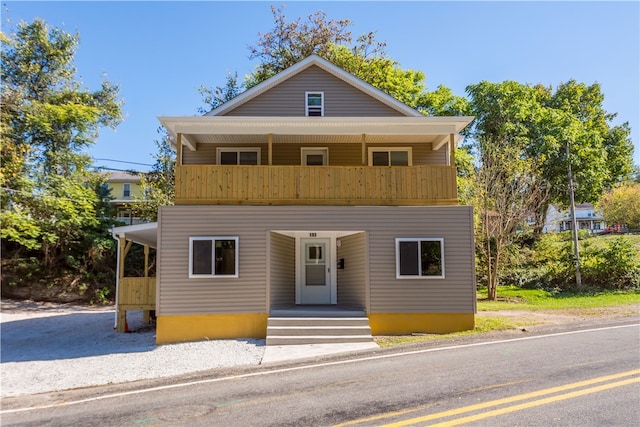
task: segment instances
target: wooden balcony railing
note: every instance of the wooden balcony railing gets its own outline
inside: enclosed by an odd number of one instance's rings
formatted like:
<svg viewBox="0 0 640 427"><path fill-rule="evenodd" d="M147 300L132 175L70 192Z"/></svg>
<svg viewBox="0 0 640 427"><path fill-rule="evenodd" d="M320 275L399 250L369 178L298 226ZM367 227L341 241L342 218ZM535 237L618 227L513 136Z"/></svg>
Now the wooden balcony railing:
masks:
<svg viewBox="0 0 640 427"><path fill-rule="evenodd" d="M118 297L118 305L120 309L129 310L155 310L156 296L156 277L122 277L119 282Z"/></svg>
<svg viewBox="0 0 640 427"><path fill-rule="evenodd" d="M273 204L376 205L454 205L458 203L457 198L456 171L454 167L446 166L377 167L363 166L250 166L183 165L176 168L176 204Z"/></svg>

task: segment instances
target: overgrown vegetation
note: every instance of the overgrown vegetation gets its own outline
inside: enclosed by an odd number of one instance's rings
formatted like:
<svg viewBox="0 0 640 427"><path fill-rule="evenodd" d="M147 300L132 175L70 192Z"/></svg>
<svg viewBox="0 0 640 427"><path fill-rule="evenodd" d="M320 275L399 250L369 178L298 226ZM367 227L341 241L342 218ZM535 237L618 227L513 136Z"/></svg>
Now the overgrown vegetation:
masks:
<svg viewBox="0 0 640 427"><path fill-rule="evenodd" d="M582 288L576 290L575 270L571 232L544 234L538 239L528 239L524 236L520 236L519 244L512 248L510 255L510 261L503 271L502 284L524 288L545 290L554 294L579 291L587 294L607 290L623 290L640 291L640 235L623 235L591 236L587 233L581 233L579 241Z"/></svg>
<svg viewBox="0 0 640 427"><path fill-rule="evenodd" d="M77 77L73 61L80 37L49 26L39 18L32 23L19 23L16 34L2 35L2 93L0 138L2 142L0 173L1 200L2 276L3 295L24 284L30 297L39 289L40 299L77 298L103 300L110 295L109 285L113 283L114 243L107 230L113 223L100 176L88 170L91 161L85 150L94 143L101 127L116 127L122 118L117 86L103 80L100 89L93 91L84 88Z"/></svg>

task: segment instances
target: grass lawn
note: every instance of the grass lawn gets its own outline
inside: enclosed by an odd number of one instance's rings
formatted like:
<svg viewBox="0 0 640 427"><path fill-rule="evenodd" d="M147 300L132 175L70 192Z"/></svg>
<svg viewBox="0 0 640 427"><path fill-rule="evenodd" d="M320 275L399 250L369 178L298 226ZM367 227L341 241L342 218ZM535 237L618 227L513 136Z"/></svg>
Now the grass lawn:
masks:
<svg viewBox="0 0 640 427"><path fill-rule="evenodd" d="M497 291L497 301L488 301L486 288L478 291L478 311L517 310L553 310L584 309L606 307L640 303L640 293L608 292L604 293L579 295L571 294L559 294L553 295L547 291L543 290L523 289L511 286L512 287L499 287Z"/></svg>
<svg viewBox="0 0 640 427"><path fill-rule="evenodd" d="M559 313L573 315L587 316L592 315L606 315L608 309L623 307L621 315L637 315L638 311L632 306L640 303L640 293L621 293L611 292L588 295L561 294L555 295L543 290L535 290L512 287L499 287L497 293L498 301L487 301L487 293L486 289L478 291L478 314L475 319L476 327L472 330L448 334L420 334L400 336L374 336L375 341L380 347L384 347L419 342L445 339L453 337L504 330L510 330L540 323L544 323L542 314L547 313L551 315ZM483 312L500 312L506 315L484 315ZM516 310L525 313L515 316L508 315ZM630 306L626 310L623 306Z"/></svg>

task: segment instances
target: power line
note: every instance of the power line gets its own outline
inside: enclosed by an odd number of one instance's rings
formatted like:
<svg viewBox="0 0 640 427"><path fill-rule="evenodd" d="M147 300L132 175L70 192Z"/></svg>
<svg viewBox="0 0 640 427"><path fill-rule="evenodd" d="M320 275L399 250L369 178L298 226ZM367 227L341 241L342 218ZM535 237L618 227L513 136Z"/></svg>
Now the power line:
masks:
<svg viewBox="0 0 640 427"><path fill-rule="evenodd" d="M118 160L113 159L97 158L93 158L94 161L106 161L122 163L138 165L145 166L154 166L150 164L149 164L133 162Z"/></svg>

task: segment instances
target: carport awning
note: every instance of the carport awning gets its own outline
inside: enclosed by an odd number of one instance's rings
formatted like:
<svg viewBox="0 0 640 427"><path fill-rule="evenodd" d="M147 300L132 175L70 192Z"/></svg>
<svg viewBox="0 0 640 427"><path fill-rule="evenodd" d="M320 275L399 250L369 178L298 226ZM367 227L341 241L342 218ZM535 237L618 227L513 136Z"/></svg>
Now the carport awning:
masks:
<svg viewBox="0 0 640 427"><path fill-rule="evenodd" d="M147 245L157 250L157 222L151 223L139 224L112 228L111 230L113 238L117 240L121 238L124 238L129 241L142 245Z"/></svg>

